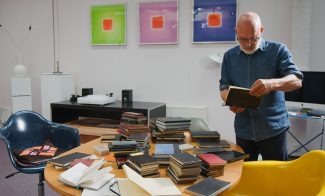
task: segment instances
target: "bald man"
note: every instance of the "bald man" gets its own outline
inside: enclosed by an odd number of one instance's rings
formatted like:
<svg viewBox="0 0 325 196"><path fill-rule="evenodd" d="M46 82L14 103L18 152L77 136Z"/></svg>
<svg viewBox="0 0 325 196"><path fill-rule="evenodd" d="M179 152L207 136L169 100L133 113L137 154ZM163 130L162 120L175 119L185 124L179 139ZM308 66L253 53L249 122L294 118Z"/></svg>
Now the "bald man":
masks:
<svg viewBox="0 0 325 196"><path fill-rule="evenodd" d="M292 91L301 87L303 75L292 61L292 56L286 45L279 43L265 40L261 37L264 30L260 18L255 12L246 12L239 17L236 28L237 41L239 45L227 51L224 56L222 64L220 84L219 88L221 97L225 102L228 91L230 85L250 88L250 95L255 96L262 96L261 104L258 110L254 110L237 107L230 107L230 110L236 114L234 123L236 136L236 142L244 151L250 155L249 160L257 160L259 153L264 160L287 160L287 150L286 133L290 125L287 110L285 104L284 92Z"/></svg>

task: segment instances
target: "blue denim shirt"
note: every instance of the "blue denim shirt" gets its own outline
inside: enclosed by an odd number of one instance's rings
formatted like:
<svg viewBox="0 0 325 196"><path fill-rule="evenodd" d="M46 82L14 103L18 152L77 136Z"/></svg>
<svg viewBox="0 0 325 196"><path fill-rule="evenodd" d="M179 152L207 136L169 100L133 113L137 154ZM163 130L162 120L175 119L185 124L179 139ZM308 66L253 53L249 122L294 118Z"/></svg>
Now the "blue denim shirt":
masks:
<svg viewBox="0 0 325 196"><path fill-rule="evenodd" d="M303 75L292 61L292 55L286 46L279 43L268 41L262 39L260 46L256 52L249 55L242 52L239 46L234 47L226 52L223 59L221 73L220 85L219 87L220 91L227 89L229 85L239 86L241 87L250 88L257 79L281 78L288 75L293 74L302 79ZM273 91L268 94L263 96L258 110L254 110L246 109L244 112L236 114L234 125L235 127L236 136L240 138L258 141L264 140L277 135L287 129L290 125L287 110L285 104L284 91Z"/></svg>

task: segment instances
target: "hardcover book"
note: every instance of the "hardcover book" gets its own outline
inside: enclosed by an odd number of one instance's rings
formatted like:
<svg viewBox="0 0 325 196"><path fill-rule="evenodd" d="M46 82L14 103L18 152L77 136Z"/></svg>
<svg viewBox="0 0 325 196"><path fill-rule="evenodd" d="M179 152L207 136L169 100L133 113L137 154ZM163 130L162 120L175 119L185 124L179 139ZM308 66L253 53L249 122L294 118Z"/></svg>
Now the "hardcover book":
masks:
<svg viewBox="0 0 325 196"><path fill-rule="evenodd" d="M211 147L196 149L194 151L195 154L210 153L215 153L227 151L223 148L218 146L215 147Z"/></svg>
<svg viewBox="0 0 325 196"><path fill-rule="evenodd" d="M229 163L230 163L240 160L244 159L249 158L249 154L247 154L240 152L232 150L230 151L226 151L218 153L217 154L218 156Z"/></svg>
<svg viewBox="0 0 325 196"><path fill-rule="evenodd" d="M191 120L186 118L180 117L160 117L162 118L157 118L156 121L157 123L157 121L163 123L174 123L181 122L190 123L191 121Z"/></svg>
<svg viewBox="0 0 325 196"><path fill-rule="evenodd" d="M139 167L144 167L142 166L157 164L158 166L158 162L151 156L147 154L137 155L138 156L133 156L131 155L133 154L129 155L128 160L131 161Z"/></svg>
<svg viewBox="0 0 325 196"><path fill-rule="evenodd" d="M217 195L227 189L231 186L230 182L228 182L220 180L210 177L208 177L195 184L190 186L185 189L185 192L189 193L196 196L213 196Z"/></svg>
<svg viewBox="0 0 325 196"><path fill-rule="evenodd" d="M204 138L215 139L219 139L220 137L220 136L219 132L215 131L191 131L191 137L194 138Z"/></svg>
<svg viewBox="0 0 325 196"><path fill-rule="evenodd" d="M61 157L55 158L54 158L48 162L50 163L57 166L65 167L69 165L73 160L78 159L90 157L92 155L83 153L77 152L75 152Z"/></svg>
<svg viewBox="0 0 325 196"><path fill-rule="evenodd" d="M249 93L250 89L234 86L230 86L228 90L227 99L226 97L225 105L229 106L233 106L251 109L255 109L256 110L259 106L261 101L261 97L258 97L249 95Z"/></svg>
<svg viewBox="0 0 325 196"><path fill-rule="evenodd" d="M174 154L174 144L156 144L155 147L155 153L154 153L155 155L164 154L171 155L169 154Z"/></svg>
<svg viewBox="0 0 325 196"><path fill-rule="evenodd" d="M90 165L91 167L92 163L96 160L94 159L76 159L72 161L69 165L71 167L75 166L76 164L81 163L89 167Z"/></svg>
<svg viewBox="0 0 325 196"><path fill-rule="evenodd" d="M196 156L205 162L209 165L211 166L216 165L226 165L227 163L227 162L218 156L214 154L199 154Z"/></svg>
<svg viewBox="0 0 325 196"><path fill-rule="evenodd" d="M196 141L200 148L201 146L202 148L209 147L215 147L230 148L230 144L226 141L225 140L209 139L197 139Z"/></svg>
<svg viewBox="0 0 325 196"><path fill-rule="evenodd" d="M180 167L190 167L198 165L202 162L201 161L199 158L197 158L190 154L186 153L176 153L178 154L171 155L170 158L171 160L176 161L174 162L180 165Z"/></svg>

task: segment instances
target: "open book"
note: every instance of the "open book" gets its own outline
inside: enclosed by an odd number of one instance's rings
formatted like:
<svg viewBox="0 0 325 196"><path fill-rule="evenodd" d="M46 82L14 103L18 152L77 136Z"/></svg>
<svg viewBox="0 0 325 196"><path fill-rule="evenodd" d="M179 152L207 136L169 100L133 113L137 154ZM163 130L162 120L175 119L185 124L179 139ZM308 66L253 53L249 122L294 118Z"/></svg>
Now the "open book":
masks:
<svg viewBox="0 0 325 196"><path fill-rule="evenodd" d="M242 107L243 108L256 109L259 107L261 99L261 97L258 97L249 95L249 93L250 89L246 88L239 87L235 86L229 86L227 97L225 103L225 105L230 106Z"/></svg>
<svg viewBox="0 0 325 196"><path fill-rule="evenodd" d="M172 182L170 178L144 178L125 164L122 166L126 176L127 176L128 180L119 180L118 182L120 190L120 194L123 195L139 195L143 196L147 195L162 196L172 196L170 195L177 196L181 196L182 194L175 184Z"/></svg>
<svg viewBox="0 0 325 196"><path fill-rule="evenodd" d="M63 182L63 183L73 187L79 187L86 188L94 190L98 190L115 176L114 174L108 173L112 171L112 167L107 167L102 169L98 169L105 163L104 158L95 162L90 166L89 167L80 162L74 166L59 175L59 181Z"/></svg>

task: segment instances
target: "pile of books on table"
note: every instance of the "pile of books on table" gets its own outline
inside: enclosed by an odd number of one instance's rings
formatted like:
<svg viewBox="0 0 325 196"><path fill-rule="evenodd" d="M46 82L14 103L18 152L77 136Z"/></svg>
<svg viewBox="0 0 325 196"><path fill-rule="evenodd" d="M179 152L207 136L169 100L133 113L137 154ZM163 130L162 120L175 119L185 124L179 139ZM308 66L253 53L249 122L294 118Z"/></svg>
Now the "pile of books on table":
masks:
<svg viewBox="0 0 325 196"><path fill-rule="evenodd" d="M112 141L112 142L108 144L108 147L111 152L136 152L137 148L137 142L135 141Z"/></svg>
<svg viewBox="0 0 325 196"><path fill-rule="evenodd" d="M118 130L119 133L124 135L127 136L131 134L132 133L149 133L150 131L149 126L145 124L129 124L121 122L119 127Z"/></svg>
<svg viewBox="0 0 325 196"><path fill-rule="evenodd" d="M160 176L159 169L159 165L157 161L153 157L146 153L133 153L135 154L130 154L128 157L127 163L126 164L135 171L139 174L144 177L158 177Z"/></svg>
<svg viewBox="0 0 325 196"><path fill-rule="evenodd" d="M129 152L118 152L114 153L114 156L118 169L122 169L122 166L126 163L127 163L128 158L129 154L132 154Z"/></svg>
<svg viewBox="0 0 325 196"><path fill-rule="evenodd" d="M190 154L184 153L176 153L178 154L171 155L170 158L170 165L167 170L168 175L176 184L187 183L193 182L197 180L198 176L200 175L201 169L200 170L201 160L197 158Z"/></svg>
<svg viewBox="0 0 325 196"><path fill-rule="evenodd" d="M106 134L102 134L100 137L101 143L110 143L115 140L118 140L119 134L117 133L108 133Z"/></svg>
<svg viewBox="0 0 325 196"><path fill-rule="evenodd" d="M151 121L152 137L155 142L180 142L185 140L184 131L189 131L190 127L191 120L186 118L180 117L164 117L160 118L156 118L155 120Z"/></svg>
<svg viewBox="0 0 325 196"><path fill-rule="evenodd" d="M220 139L220 135L219 132L215 131L191 131L191 135L192 139L196 141L199 147L203 148L208 147L218 147L229 148L230 146L230 145L227 141L223 140Z"/></svg>
<svg viewBox="0 0 325 196"><path fill-rule="evenodd" d="M196 156L202 160L201 169L201 174L204 176L209 176L216 177L224 175L224 168L227 163L227 162L218 156L214 154L199 154Z"/></svg>
<svg viewBox="0 0 325 196"><path fill-rule="evenodd" d="M124 112L122 115L121 121L117 131L118 131L118 133L125 135L127 138L130 134L135 133L149 133L150 131L149 127L147 124L147 117L143 116L145 115L141 113L129 112Z"/></svg>
<svg viewBox="0 0 325 196"><path fill-rule="evenodd" d="M130 134L127 138L127 141L135 141L137 143L138 151L147 151L149 148L149 133L134 133Z"/></svg>
<svg viewBox="0 0 325 196"><path fill-rule="evenodd" d="M121 120L119 120L123 123L130 124L147 124L147 117L143 115L145 114L133 112L124 112L123 114L122 112Z"/></svg>

